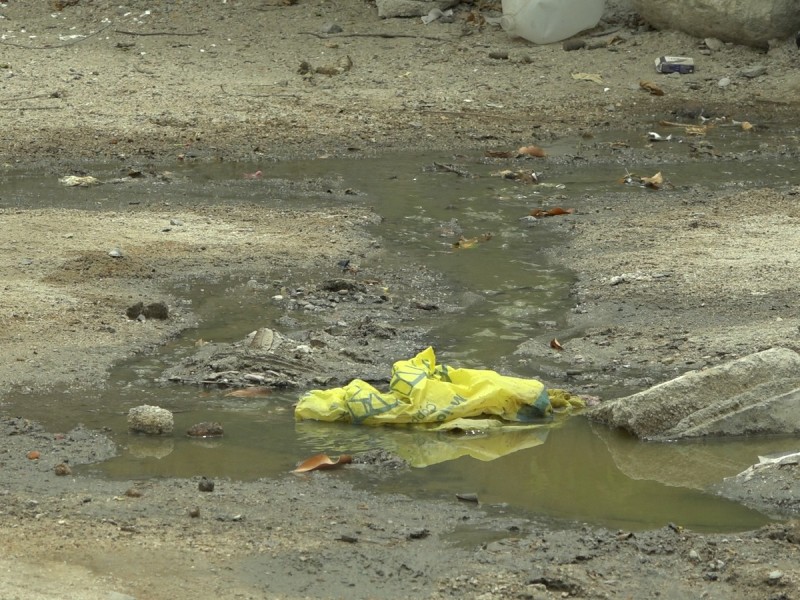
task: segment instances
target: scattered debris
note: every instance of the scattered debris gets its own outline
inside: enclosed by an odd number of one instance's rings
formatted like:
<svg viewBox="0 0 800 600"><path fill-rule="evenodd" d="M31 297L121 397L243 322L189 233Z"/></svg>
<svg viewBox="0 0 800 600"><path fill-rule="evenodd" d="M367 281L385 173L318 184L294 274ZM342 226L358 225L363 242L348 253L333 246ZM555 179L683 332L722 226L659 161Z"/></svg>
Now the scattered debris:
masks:
<svg viewBox="0 0 800 600"><path fill-rule="evenodd" d="M649 177L645 176L637 176L627 171L625 176L618 181L621 183L631 185L639 185L642 187L646 187L654 189L660 189L664 182L663 174L659 172L654 175Z"/></svg>
<svg viewBox="0 0 800 600"><path fill-rule="evenodd" d="M655 70L660 73L674 73L687 74L695 72L694 60L690 57L673 56L662 56L655 59Z"/></svg>
<svg viewBox="0 0 800 600"><path fill-rule="evenodd" d="M660 96L666 95L661 87L650 81L640 80L639 83L639 87L644 90L648 91L651 95Z"/></svg>
<svg viewBox="0 0 800 600"><path fill-rule="evenodd" d="M67 187L87 187L100 184L98 179L92 176L79 176L69 175L71 176L66 176L59 179L59 183Z"/></svg>
<svg viewBox="0 0 800 600"><path fill-rule="evenodd" d="M670 141L672 140L672 135L663 136L656 132L650 132L647 133L649 141L655 142Z"/></svg>
<svg viewBox="0 0 800 600"><path fill-rule="evenodd" d="M352 456L345 454L341 455L335 460L324 454L317 454L301 462L292 472L297 473L302 473L317 470L337 468L352 462Z"/></svg>
<svg viewBox="0 0 800 600"><path fill-rule="evenodd" d="M574 208L565 209L560 207L554 207L549 209L532 209L530 212L530 216L537 218L541 218L571 214L575 212Z"/></svg>

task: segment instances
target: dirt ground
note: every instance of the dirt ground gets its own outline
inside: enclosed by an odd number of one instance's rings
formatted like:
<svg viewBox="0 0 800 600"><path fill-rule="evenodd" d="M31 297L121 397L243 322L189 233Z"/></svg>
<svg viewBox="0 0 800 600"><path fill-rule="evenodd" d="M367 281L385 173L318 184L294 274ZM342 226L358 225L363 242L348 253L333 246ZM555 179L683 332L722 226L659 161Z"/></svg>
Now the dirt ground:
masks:
<svg viewBox="0 0 800 600"><path fill-rule="evenodd" d="M559 531L480 506L371 495L353 488L341 472L250 483L220 482L213 493L198 493L198 481L161 480L126 484L54 474L56 456L78 466L114 453L103 433L79 430L59 435L3 411L3 395L64 385L76 388L99 380L119 360L162 343L196 322L190 306L165 292L178 278L247 272L314 271L349 254L380 262L380 245L363 230L377 218L368 209L269 210L256 206L164 206L156 202L125 210L32 209L18 204L5 184L0 189L0 498L0 595L5 598L43 599L206 598L564 598L797 598L800 594L800 528L794 519L736 535L699 535L676 526L638 534L587 528ZM727 44L713 50L680 33L651 31L621 2L610 3L604 20L588 41L600 47L567 52L558 44L539 47L511 38L487 20L500 14L489 5L460 4L452 21L423 25L419 19L379 19L374 4L358 0L117 2L113 1L0 1L0 182L23 170L49 178L85 174L98 162L124 170L162 173L185 163L244 161L260 165L292 158L362 157L400 150L466 151L548 144L562 137L625 130L647 131L661 119L702 126L698 114L788 131L788 143L757 148L763 160L798 161L800 54L793 40L777 41L768 52ZM776 345L800 350L798 295L800 179L757 189L693 186L649 194L645 210L631 197L611 206L590 199L574 214L547 226L563 230L564 245L552 253L576 271L575 302L559 376L587 389L623 384L631 371L642 385ZM698 72L684 76L655 74L653 58L666 54L695 56ZM159 300L170 306L170 319L127 320L127 306ZM492 534L471 547L448 544L448 534L463 528ZM109 240L125 241L124 261L109 257ZM534 339L521 353L535 357L545 345ZM655 82L665 94L650 94L639 81ZM25 456L34 445L44 454L37 462ZM334 22L342 32L323 33ZM796 486L799 469L787 471Z"/></svg>

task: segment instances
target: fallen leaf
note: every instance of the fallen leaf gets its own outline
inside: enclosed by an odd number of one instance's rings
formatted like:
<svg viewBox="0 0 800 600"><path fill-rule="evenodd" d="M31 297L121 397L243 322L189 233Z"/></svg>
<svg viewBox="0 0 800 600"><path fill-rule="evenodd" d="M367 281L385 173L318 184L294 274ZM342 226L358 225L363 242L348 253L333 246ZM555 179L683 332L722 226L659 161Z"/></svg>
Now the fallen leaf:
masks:
<svg viewBox="0 0 800 600"><path fill-rule="evenodd" d="M572 73L572 78L576 80L580 80L591 81L603 85L604 83L601 74L587 73Z"/></svg>
<svg viewBox="0 0 800 600"><path fill-rule="evenodd" d="M650 187L654 189L659 189L663 183L663 177L660 171L651 177L641 177L640 180L646 187Z"/></svg>
<svg viewBox="0 0 800 600"><path fill-rule="evenodd" d="M319 454L311 457L300 463L292 472L297 473L302 473L316 470L336 468L352 462L352 458L350 455L344 454L340 456L335 460L324 454Z"/></svg>
<svg viewBox="0 0 800 600"><path fill-rule="evenodd" d="M659 86L652 82L648 81L641 80L639 83L639 87L647 91L652 95L658 96L662 96L665 94L663 90Z"/></svg>
<svg viewBox="0 0 800 600"><path fill-rule="evenodd" d="M556 207L548 209L532 209L530 212L530 216L538 218L571 214L575 212L575 208L564 209L560 207Z"/></svg>
<svg viewBox="0 0 800 600"><path fill-rule="evenodd" d="M534 145L520 147L517 151L517 156L524 156L537 157L541 158L546 156L546 152L541 148Z"/></svg>
<svg viewBox="0 0 800 600"><path fill-rule="evenodd" d="M563 351L564 349L560 342L555 338L553 338L550 342L549 344L551 348L559 351Z"/></svg>
<svg viewBox="0 0 800 600"><path fill-rule="evenodd" d="M271 388L264 386L254 386L235 390L225 394L225 396L238 397L263 397L271 394Z"/></svg>

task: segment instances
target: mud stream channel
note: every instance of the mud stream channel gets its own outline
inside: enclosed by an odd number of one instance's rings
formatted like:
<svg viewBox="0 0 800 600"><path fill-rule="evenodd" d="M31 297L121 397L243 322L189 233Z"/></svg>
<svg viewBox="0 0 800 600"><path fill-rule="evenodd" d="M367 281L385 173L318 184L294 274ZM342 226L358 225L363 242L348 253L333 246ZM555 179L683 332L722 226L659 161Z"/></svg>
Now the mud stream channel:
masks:
<svg viewBox="0 0 800 600"><path fill-rule="evenodd" d="M384 219L379 235L391 262L426 265L464 290L485 299L458 317L435 322L431 341L441 362L479 368L510 364L518 376L536 377L537 366L513 358L515 347L549 322L562 323L572 306L569 296L572 274L549 263L540 249L560 243L558 229L521 220L532 208L557 206L599 210L618 194L647 194L641 187L619 183L635 167L637 175L669 174L670 193L683 187L781 186L799 181L796 165L780 161L780 145L794 142L789 136L743 136L721 128L707 148L698 143L699 159L686 159L688 138L650 144L646 135L553 141L547 162L516 161L512 169L542 172L540 185L528 185L492 175L510 164L473 155L395 156L371 159L324 159L264 164L181 165L173 169L180 178L170 185L116 192L111 202L105 185L76 195L28 173L9 178L4 195L23 207L51 205L124 210L131 202L259 202L283 208L347 202L372 206ZM380 447L406 454L427 443L432 433L294 422L292 408L298 393L277 392L265 398L231 398L218 391L153 383L165 368L193 351L195 339L234 342L263 324L273 324L283 313L264 292L255 293L244 278L225 281L190 282L174 292L191 303L202 324L156 352L116 367L107 388L91 393L56 390L32 404L27 397L8 397L5 411L39 421L58 432L82 423L91 428L105 428L120 447L120 455L108 462L81 468L97 476L124 479L204 476L247 480L285 475L301 459L321 451L334 455ZM462 456L379 480L363 478L363 485L412 495L450 497L458 493L477 494L480 501L564 523L581 522L630 529L660 527L671 521L699 531L733 531L756 527L768 520L763 515L703 491L707 484L742 471L761 455L792 448L787 440L757 440L652 446L594 426L579 416L566 419L560 426L527 433L521 449L488 462ZM128 434L125 418L130 406L156 404L176 412L176 435L157 440ZM626 456L653 463L652 474L665 464L685 464L685 487L672 487L625 470ZM223 422L226 436L213 440L188 439L180 433L201 420ZM480 236L492 231L492 240L468 251L452 251L453 240ZM104 179L120 175L101 164L90 172ZM331 476L361 479L358 469L347 469ZM259 180L244 180L242 174L262 170ZM637 390L597 390L603 396ZM719 153L713 160L702 154Z"/></svg>

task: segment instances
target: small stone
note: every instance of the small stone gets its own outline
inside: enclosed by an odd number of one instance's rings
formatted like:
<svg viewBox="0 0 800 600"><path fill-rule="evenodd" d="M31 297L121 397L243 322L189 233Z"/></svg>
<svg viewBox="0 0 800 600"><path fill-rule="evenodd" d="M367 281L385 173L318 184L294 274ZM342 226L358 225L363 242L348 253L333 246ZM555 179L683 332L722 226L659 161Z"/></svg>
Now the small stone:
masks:
<svg viewBox="0 0 800 600"><path fill-rule="evenodd" d="M202 477L198 485L199 491L204 492L214 492L215 485L213 481L206 478L207 477Z"/></svg>
<svg viewBox="0 0 800 600"><path fill-rule="evenodd" d="M341 33L343 30L341 26L335 23L330 22L324 24L321 28L321 33L326 34L332 34Z"/></svg>
<svg viewBox="0 0 800 600"><path fill-rule="evenodd" d="M142 313L144 306L143 302L139 302L131 306L126 309L126 316L132 320L136 320Z"/></svg>
<svg viewBox="0 0 800 600"><path fill-rule="evenodd" d="M725 45L722 41L716 38L705 38L704 42L706 47L713 52L719 51Z"/></svg>
<svg viewBox="0 0 800 600"><path fill-rule="evenodd" d="M746 78L755 78L760 76L766 74L768 68L764 65L755 65L744 69L740 73L740 75Z"/></svg>
<svg viewBox="0 0 800 600"><path fill-rule="evenodd" d="M573 51L578 50L583 48L587 45L584 39L578 38L574 38L566 40L562 43L562 47L564 51Z"/></svg>
<svg viewBox="0 0 800 600"><path fill-rule="evenodd" d="M164 320L168 318L169 312L167 305L162 302L155 302L157 303L152 303L144 307L141 314L146 318Z"/></svg>
<svg viewBox="0 0 800 600"><path fill-rule="evenodd" d="M731 79L728 77L723 77L717 83L718 87L723 88L723 89L731 85Z"/></svg>
<svg viewBox="0 0 800 600"><path fill-rule="evenodd" d="M113 258L123 258L124 256L123 252L118 248L115 248L110 251L109 251L108 255Z"/></svg>
<svg viewBox="0 0 800 600"><path fill-rule="evenodd" d="M510 57L508 51L491 51L488 56L492 59L499 60L506 60Z"/></svg>
<svg viewBox="0 0 800 600"><path fill-rule="evenodd" d="M68 464L64 463L61 463L55 466L54 471L57 476L66 476L71 475L72 471Z"/></svg>
<svg viewBox="0 0 800 600"><path fill-rule="evenodd" d="M217 422L202 422L194 425L187 431L187 435L191 437L218 437L224 435L223 426Z"/></svg>
<svg viewBox="0 0 800 600"><path fill-rule="evenodd" d="M199 518L200 514L200 510L197 506L189 511L189 516L192 518Z"/></svg>
<svg viewBox="0 0 800 600"><path fill-rule="evenodd" d="M139 490L135 488L128 488L125 492L124 494L126 497L137 498L141 497L143 493Z"/></svg>
<svg viewBox="0 0 800 600"><path fill-rule="evenodd" d="M783 572L779 570L774 570L769 573L768 578L768 583L773 584L777 583L779 581L783 578Z"/></svg>
<svg viewBox="0 0 800 600"><path fill-rule="evenodd" d="M690 560L695 561L699 561L700 559L699 553L695 550L694 549L690 550L689 555Z"/></svg>

